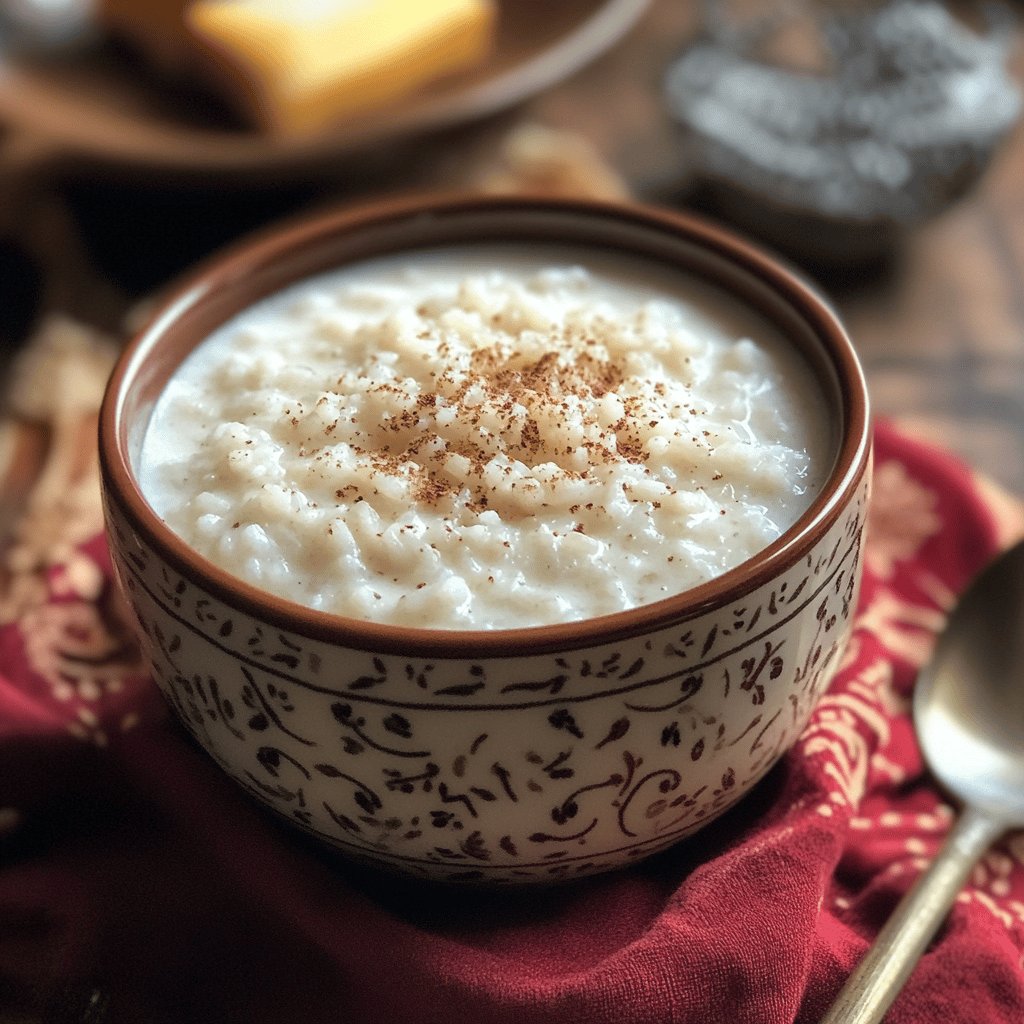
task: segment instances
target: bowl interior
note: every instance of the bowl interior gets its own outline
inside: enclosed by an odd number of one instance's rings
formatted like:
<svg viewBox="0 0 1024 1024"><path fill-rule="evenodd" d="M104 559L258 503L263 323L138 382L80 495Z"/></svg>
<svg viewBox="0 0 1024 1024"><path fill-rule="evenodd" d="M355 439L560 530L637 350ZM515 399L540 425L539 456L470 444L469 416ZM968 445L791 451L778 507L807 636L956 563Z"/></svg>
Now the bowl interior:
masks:
<svg viewBox="0 0 1024 1024"><path fill-rule="evenodd" d="M751 245L711 225L689 217L635 207L491 197L401 202L324 214L253 240L197 272L161 309L123 355L113 374L101 416L101 456L105 484L129 511L134 525L175 567L269 620L311 635L339 635L362 648L450 649L452 645L493 653L520 648L527 632L531 649L540 650L639 633L669 620L683 620L758 584L802 554L832 522L865 469L868 443L867 397L863 377L852 347L831 309L795 275ZM161 522L140 494L136 474L142 442L154 405L167 381L188 354L216 328L253 303L307 277L368 258L427 248L489 242L521 242L592 247L603 253L645 258L705 280L769 322L802 354L822 392L830 418L832 469L821 492L801 518L773 544L740 566L697 588L642 608L562 625L482 632L425 630L361 623L302 608L246 585L197 556Z"/></svg>

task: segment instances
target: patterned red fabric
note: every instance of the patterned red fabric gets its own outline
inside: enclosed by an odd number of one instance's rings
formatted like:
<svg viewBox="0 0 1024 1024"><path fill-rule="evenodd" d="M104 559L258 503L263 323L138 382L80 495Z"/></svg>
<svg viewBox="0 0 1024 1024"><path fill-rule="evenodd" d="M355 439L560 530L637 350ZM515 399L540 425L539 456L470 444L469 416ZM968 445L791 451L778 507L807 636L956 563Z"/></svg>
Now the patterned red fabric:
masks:
<svg viewBox="0 0 1024 1024"><path fill-rule="evenodd" d="M0 608L0 965L0 1020L162 1022L418 1022L814 1024L885 918L941 842L953 813L924 773L907 712L913 680L955 596L1000 543L993 507L967 468L880 425L878 432L873 506L858 627L842 668L795 748L740 805L694 838L630 870L546 890L480 892L383 879L352 868L264 815L171 722L151 682L144 675L110 587L103 541L51 550L45 565L14 574ZM1024 1022L1024 836L1015 836L987 855L887 1019L892 1024Z"/></svg>

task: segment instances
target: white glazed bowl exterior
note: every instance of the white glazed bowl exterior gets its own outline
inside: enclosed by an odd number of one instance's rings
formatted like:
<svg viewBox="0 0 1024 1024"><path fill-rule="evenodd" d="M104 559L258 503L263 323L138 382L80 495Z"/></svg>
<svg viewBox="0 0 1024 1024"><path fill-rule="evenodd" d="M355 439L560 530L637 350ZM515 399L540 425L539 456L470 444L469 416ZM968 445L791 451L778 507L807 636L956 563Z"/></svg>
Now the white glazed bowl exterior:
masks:
<svg viewBox="0 0 1024 1024"><path fill-rule="evenodd" d="M688 836L736 802L794 742L830 678L850 633L856 603L867 485L863 481L846 512L803 560L737 601L649 634L563 652L484 659L400 656L353 649L286 632L226 604L173 571L144 543L115 506L108 506L112 550L121 583L137 615L156 682L193 736L242 787L294 823L347 853L407 873L452 881L516 882L571 878L627 864Z"/></svg>

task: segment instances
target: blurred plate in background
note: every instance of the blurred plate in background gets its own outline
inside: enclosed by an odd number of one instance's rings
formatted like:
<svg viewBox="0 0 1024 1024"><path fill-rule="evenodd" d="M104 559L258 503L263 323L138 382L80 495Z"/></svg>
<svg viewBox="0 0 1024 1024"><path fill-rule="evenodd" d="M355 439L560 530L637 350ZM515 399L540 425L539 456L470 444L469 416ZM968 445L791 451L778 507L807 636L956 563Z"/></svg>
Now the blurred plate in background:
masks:
<svg viewBox="0 0 1024 1024"><path fill-rule="evenodd" d="M43 56L0 59L0 124L49 144L61 155L94 169L207 175L301 175L326 169L341 157L488 116L519 103L567 77L609 48L631 28L647 5L647 0L500 0L494 55L480 68L445 79L399 104L304 138L275 138L238 125L209 101L153 79L122 52L105 45Z"/></svg>

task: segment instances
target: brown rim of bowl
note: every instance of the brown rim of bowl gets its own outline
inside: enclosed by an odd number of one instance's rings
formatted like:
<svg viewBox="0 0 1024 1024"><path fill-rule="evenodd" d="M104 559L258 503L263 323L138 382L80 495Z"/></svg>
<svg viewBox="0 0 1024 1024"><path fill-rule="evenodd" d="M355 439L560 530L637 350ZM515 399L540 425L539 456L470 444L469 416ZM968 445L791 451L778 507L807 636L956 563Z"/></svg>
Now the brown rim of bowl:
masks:
<svg viewBox="0 0 1024 1024"><path fill-rule="evenodd" d="M123 507L137 533L179 573L225 604L295 634L363 650L472 659L552 652L617 641L678 623L735 600L798 561L836 521L866 471L871 450L867 387L852 343L828 305L794 273L755 246L728 231L690 215L632 204L505 196L433 196L380 202L321 213L271 230L238 245L196 270L171 294L121 354L110 378L100 411L99 446L102 481L109 498ZM696 271L721 288L723 279L709 274L709 262L730 269L738 281L776 308L774 312L759 311L777 324L781 311L810 329L834 377L841 407L840 441L833 467L819 495L795 524L756 556L711 581L658 602L594 618L550 625L496 630L445 630L380 624L309 609L244 582L197 554L164 524L142 496L130 464L126 397L146 369L159 387L181 359L174 360L165 372L154 372L150 353L191 319L208 320L201 331L183 331L178 346L182 357L219 323L272 292L313 273L372 256L461 243L514 240L602 246L671 263L668 253L695 258Z"/></svg>

